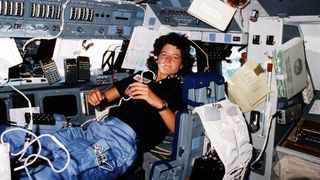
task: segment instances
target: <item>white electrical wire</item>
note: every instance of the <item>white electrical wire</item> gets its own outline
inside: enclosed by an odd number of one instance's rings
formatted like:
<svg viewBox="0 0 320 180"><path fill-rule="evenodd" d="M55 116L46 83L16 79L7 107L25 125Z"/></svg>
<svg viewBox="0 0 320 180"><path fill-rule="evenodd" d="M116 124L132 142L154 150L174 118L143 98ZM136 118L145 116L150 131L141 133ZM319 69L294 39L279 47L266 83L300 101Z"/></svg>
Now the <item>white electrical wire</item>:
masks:
<svg viewBox="0 0 320 180"><path fill-rule="evenodd" d="M24 168L30 180L31 178L31 177L27 168L28 166L32 164L39 158L46 160L51 168L54 172L60 173L66 169L70 162L70 155L68 151L62 143L58 141L58 139L54 136L49 134L45 134L38 136L37 136L33 133L21 128L13 128L5 131L1 134L1 143L4 143L4 135L12 131L23 131L27 133L30 133L34 138L31 142L20 151L17 153L11 153L12 156L17 156L21 154L20 158L18 159L22 159L22 158L30 145L31 146L34 142L37 142L38 144L38 151L36 154L32 154L27 157L24 161L24 165L16 168L13 170L16 171L20 170ZM60 170L55 168L54 167L49 159L41 155L40 155L42 148L40 141L41 140L39 139L44 137L48 137L52 139L60 148L64 150L67 156L67 161L64 167L61 169ZM35 157L32 161L28 163L29 159L33 157Z"/></svg>
<svg viewBox="0 0 320 180"><path fill-rule="evenodd" d="M20 128L11 128L13 129L9 129L3 132L0 137L1 143L4 143L4 139L3 139L5 134L10 132L13 131L19 130L23 131L27 133L30 133L32 137L33 136L35 139L37 136L35 134L27 130ZM29 146L28 144L27 146L25 146L22 150L17 153L11 153L12 156L17 156L23 153L24 155L24 153ZM42 147L39 145L41 145L39 141L38 143L39 147Z"/></svg>
<svg viewBox="0 0 320 180"><path fill-rule="evenodd" d="M106 163L107 167L104 167L99 164L98 163L98 167L102 169L107 171L111 172L115 169L108 163Z"/></svg>
<svg viewBox="0 0 320 180"><path fill-rule="evenodd" d="M127 97L129 98L122 97L119 102L117 106L120 106L121 105L123 100L125 101L129 101L132 97Z"/></svg>
<svg viewBox="0 0 320 180"><path fill-rule="evenodd" d="M64 150L67 156L67 161L65 165L62 169L57 169L54 167L49 159L39 154L32 154L27 157L24 163L24 167L27 174L30 180L31 178L30 174L27 168L27 166L31 164L32 163L27 164L27 163L30 158L35 156L37 158L33 158L35 159L40 158L46 160L51 168L54 172L59 173L63 172L68 166L70 162L70 155L68 151L62 143L58 141L58 139L54 136L48 134L44 134L40 136L35 140L39 141L40 138L45 137L50 137L58 146ZM34 140L33 142L35 142Z"/></svg>
<svg viewBox="0 0 320 180"><path fill-rule="evenodd" d="M201 52L205 55L206 59L206 64L207 64L204 70L204 72L208 71L210 67L209 64L209 59L207 53L205 53L205 51L197 44L192 40L190 38L189 41L193 43L195 46L199 48Z"/></svg>
<svg viewBox="0 0 320 180"><path fill-rule="evenodd" d="M32 109L32 105L30 101L26 95L19 90L15 88L15 87L10 84L10 79L7 84L13 89L20 94L27 100L29 108L30 117L30 121L27 129L30 131L32 131L33 125L33 118Z"/></svg>
<svg viewBox="0 0 320 180"><path fill-rule="evenodd" d="M55 39L55 38L59 37L62 32L63 32L64 26L64 22L65 10L66 6L70 1L71 0L67 0L62 6L61 26L59 33L55 36L46 38L38 37L32 38L27 41L26 42L23 46L22 51L23 52L25 52L25 49L28 44L36 40L44 39L49 40Z"/></svg>
<svg viewBox="0 0 320 180"><path fill-rule="evenodd" d="M96 120L96 118L91 118L93 119L89 119L80 125L80 127L82 127L86 125L88 123Z"/></svg>
<svg viewBox="0 0 320 180"><path fill-rule="evenodd" d="M98 167L104 170L111 172L114 170L113 166L109 163L105 161L105 157L103 152L105 151L103 147L104 146L98 145L97 144L94 148L94 151L98 159L98 162L96 163ZM105 164L107 167L100 166L102 165L100 164Z"/></svg>
<svg viewBox="0 0 320 180"><path fill-rule="evenodd" d="M28 166L32 164L33 164L40 155L40 153L42 149L41 143L40 143L39 139L45 137L50 137L54 141L60 146L57 141L58 141L54 136L47 134L43 134L39 136L37 136L34 134L32 135L36 138L34 139L33 139L27 147L25 147L19 152L13 155L12 153L13 156L19 155L21 152L25 152L30 145L37 141L39 146L38 152L36 154L32 154L27 157L27 159L25 159L25 163L28 162L29 156L35 156L37 157L33 159L33 161L25 165L27 165ZM24 166L20 167L13 169L16 171L20 170L25 167ZM18 130L25 130L23 129L15 129ZM60 148L64 149L64 146L62 145L63 147ZM59 143L61 144L60 141Z"/></svg>
<svg viewBox="0 0 320 180"><path fill-rule="evenodd" d="M28 132L27 130L27 135L32 135L33 123L33 122L32 105L30 101L26 96L26 95L19 90L15 88L15 87L10 84L10 80L2 84L1 85L1 86L6 83L13 89L20 94L27 100L29 109L30 117L30 121L27 128ZM25 141L24 147L27 147L29 143L29 141ZM19 159L20 161L23 156L24 156L25 150ZM1 142L3 142L3 136L4 132L1 136Z"/></svg>
<svg viewBox="0 0 320 180"><path fill-rule="evenodd" d="M38 151L36 154L32 154L27 157L24 162L24 166L13 169L16 171L25 168L27 174L30 180L32 178L31 177L28 171L27 166L28 166L34 163L39 157L46 160L49 164L53 171L57 172L61 172L66 169L70 161L70 155L69 153L62 143L57 140L56 137L52 136L53 135L45 134L41 135L38 137L33 133L32 132L33 126L32 105L30 101L26 96L26 95L16 88L9 83L10 81L6 82L5 83L7 83L13 89L23 96L28 102L29 109L30 113L30 121L28 125L27 130L20 128L15 128L9 129L3 132L0 137L1 143L4 143L4 135L9 132L18 130L26 132L26 134L34 137L34 138L31 142L25 141L25 143L23 149L17 153L11 153L12 156L16 156L20 155L19 159L17 160L21 161L25 154L29 146L36 142L38 143ZM47 136L51 138L56 144L66 152L67 156L67 162L65 166L60 170L56 170L52 165L49 159L46 158L40 155L40 153L42 149L41 143L40 143L39 139L43 137L47 137ZM27 163L28 161L31 157L36 157L31 162ZM4 83L3 84L0 85L2 86Z"/></svg>
<svg viewBox="0 0 320 180"><path fill-rule="evenodd" d="M10 80L9 79L8 84L9 86L24 97L27 100L29 109L30 116L30 120L28 125L27 128L28 132L27 132L26 136L32 135L33 123L33 118L32 105L30 101L26 96L26 95L19 90L15 88L15 87L10 84ZM25 139L25 143L24 146L27 147L30 141L30 139ZM19 159L20 160L24 155L25 151L24 152Z"/></svg>

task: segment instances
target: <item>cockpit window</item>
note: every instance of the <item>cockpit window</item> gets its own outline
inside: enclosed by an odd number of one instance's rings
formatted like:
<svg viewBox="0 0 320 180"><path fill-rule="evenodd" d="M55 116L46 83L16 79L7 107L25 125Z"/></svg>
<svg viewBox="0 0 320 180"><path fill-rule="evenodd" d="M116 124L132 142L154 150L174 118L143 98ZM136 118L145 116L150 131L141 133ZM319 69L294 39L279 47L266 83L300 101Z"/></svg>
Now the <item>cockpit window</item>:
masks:
<svg viewBox="0 0 320 180"><path fill-rule="evenodd" d="M231 50L232 52L229 58L228 56L225 61L222 61L222 73L225 78L230 78L234 73L235 72L241 67L241 63L242 53L246 53L247 52L247 48L243 48L239 46L233 46Z"/></svg>

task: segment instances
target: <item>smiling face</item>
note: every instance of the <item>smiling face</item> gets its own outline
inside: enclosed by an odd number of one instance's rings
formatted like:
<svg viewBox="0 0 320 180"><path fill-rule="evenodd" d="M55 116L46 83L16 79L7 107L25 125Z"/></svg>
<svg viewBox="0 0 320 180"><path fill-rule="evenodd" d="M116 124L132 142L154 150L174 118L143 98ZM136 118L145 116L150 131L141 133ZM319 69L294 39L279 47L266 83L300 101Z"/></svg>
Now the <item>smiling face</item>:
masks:
<svg viewBox="0 0 320 180"><path fill-rule="evenodd" d="M181 52L177 47L170 44L166 44L162 49L158 57L158 62L157 60L158 67L158 71L157 80L160 80L165 78L169 76L174 76L179 70L182 64L182 57Z"/></svg>

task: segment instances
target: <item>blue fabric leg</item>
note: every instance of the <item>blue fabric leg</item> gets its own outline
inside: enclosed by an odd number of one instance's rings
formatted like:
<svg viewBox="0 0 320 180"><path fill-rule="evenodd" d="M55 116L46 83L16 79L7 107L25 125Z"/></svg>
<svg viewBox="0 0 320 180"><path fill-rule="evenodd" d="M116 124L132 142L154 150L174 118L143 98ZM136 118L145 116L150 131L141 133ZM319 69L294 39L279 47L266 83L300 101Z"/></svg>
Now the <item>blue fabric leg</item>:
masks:
<svg viewBox="0 0 320 180"><path fill-rule="evenodd" d="M133 163L136 157L137 148L136 141L136 134L130 127L118 119L113 117L112 119L100 122L93 122L88 128L86 132L79 128L67 128L61 131L54 133L54 135L60 142L66 146L70 154L71 160L66 170L59 174L52 171L50 167L47 165L40 166L31 170L32 177L35 179L41 179L45 177L48 179L65 179L69 180L76 179L114 179L125 172ZM46 147L47 150L51 150L54 157L53 163L56 169L60 169L65 165L67 157L65 152L59 148L55 144L50 141L43 140L42 145ZM26 178L25 174L21 176Z"/></svg>

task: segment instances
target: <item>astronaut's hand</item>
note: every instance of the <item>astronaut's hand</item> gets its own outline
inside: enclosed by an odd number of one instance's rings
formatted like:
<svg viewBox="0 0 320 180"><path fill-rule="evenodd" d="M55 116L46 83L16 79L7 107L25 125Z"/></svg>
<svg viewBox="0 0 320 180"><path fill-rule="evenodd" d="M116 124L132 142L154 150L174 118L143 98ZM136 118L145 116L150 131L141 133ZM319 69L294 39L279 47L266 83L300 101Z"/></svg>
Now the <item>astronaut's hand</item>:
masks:
<svg viewBox="0 0 320 180"><path fill-rule="evenodd" d="M97 89L90 90L88 94L87 99L90 105L95 106L93 107L97 107L102 101L106 99L106 98L102 92L99 89L95 88Z"/></svg>
<svg viewBox="0 0 320 180"><path fill-rule="evenodd" d="M162 107L162 99L161 99L151 90L147 84L142 83L138 82L133 82L135 83L130 84L130 87L127 93L128 93L129 97L130 97L133 99L139 99L144 100L152 106L158 109Z"/></svg>

